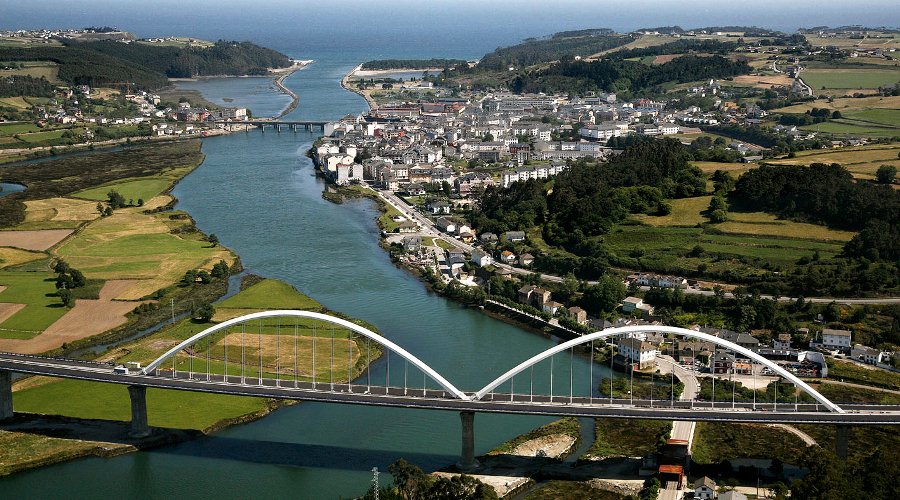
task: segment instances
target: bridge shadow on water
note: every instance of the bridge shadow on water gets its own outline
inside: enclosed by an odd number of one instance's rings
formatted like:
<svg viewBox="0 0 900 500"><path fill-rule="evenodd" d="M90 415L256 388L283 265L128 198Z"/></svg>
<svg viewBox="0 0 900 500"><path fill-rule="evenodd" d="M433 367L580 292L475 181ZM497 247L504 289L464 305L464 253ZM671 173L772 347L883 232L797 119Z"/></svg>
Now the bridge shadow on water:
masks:
<svg viewBox="0 0 900 500"><path fill-rule="evenodd" d="M125 421L94 419L16 412L14 418L0 425L0 430L67 439L75 439L97 443L98 451L94 455L109 456L102 452L105 443L129 445L145 451L150 450L157 453L270 465L368 471L375 466L386 471L387 466L402 458L426 470L434 470L444 468L456 463L461 458L457 455L400 451L363 449L335 446L243 439L204 434L196 430L153 427L150 437L136 439L128 436L132 423Z"/></svg>
<svg viewBox="0 0 900 500"><path fill-rule="evenodd" d="M386 470L387 466L401 458L420 467L424 470L433 470L443 468L455 463L461 458L457 455L453 455L387 450L376 450L324 445L252 440L223 437L213 435L171 446L157 448L154 452L176 455L231 460L256 464L366 471L376 466L381 470Z"/></svg>

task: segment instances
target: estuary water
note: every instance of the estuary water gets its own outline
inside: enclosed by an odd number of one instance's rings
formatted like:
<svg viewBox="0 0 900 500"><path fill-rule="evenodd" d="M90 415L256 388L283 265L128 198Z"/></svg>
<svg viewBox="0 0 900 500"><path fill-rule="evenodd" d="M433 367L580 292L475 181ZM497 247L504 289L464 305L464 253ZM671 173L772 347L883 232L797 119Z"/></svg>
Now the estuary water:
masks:
<svg viewBox="0 0 900 500"><path fill-rule="evenodd" d="M393 265L380 247L374 203L364 199L337 206L320 198L324 183L315 177L311 161L304 155L316 137L309 132L269 131L256 130L203 140L204 163L177 185L173 193L205 233L215 233L222 244L236 250L249 272L285 281L330 308L370 322L386 336L420 358L463 390L477 390L516 364L554 345L556 341L531 334L428 292L418 279ZM82 459L0 479L0 498L156 498L166 496L226 499L272 497L329 499L362 495L370 484L373 466L382 471L401 457L429 471L457 462L460 452L460 419L456 412L399 409L315 403L304 403L279 410L257 422L230 428L198 440L109 459ZM364 99L340 88L340 79L356 62L321 60L287 78L285 84L301 97L300 106L285 119L324 120L366 110ZM519 434L552 420L544 417L478 414L475 420L477 453L482 453ZM256 115L275 115L287 104L273 91L271 100L262 99L255 79L232 78L191 83L213 103L227 97L236 103L257 99L265 102ZM555 366L556 394L568 396L570 368L575 373L574 395L586 395L590 389L587 361L558 354ZM405 370L398 357L391 357L390 384L403 386ZM535 369L535 392L549 390L548 365ZM373 364L373 382L386 378L387 358ZM422 387L422 374L410 368L408 386ZM528 376L515 379L516 392L528 392ZM594 367L595 378L607 373L602 367Z"/></svg>

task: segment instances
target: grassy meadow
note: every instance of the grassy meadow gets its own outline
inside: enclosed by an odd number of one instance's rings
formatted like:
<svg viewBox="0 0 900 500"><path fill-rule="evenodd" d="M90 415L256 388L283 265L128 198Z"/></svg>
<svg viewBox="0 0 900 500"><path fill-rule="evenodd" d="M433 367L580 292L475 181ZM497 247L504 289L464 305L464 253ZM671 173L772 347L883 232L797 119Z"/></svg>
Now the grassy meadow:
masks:
<svg viewBox="0 0 900 500"><path fill-rule="evenodd" d="M585 457L591 456L596 457L624 456L628 457L643 456L657 451L658 445L661 440L668 437L671 431L672 423L667 421L597 418L595 422L596 439L589 450L585 453Z"/></svg>
<svg viewBox="0 0 900 500"><path fill-rule="evenodd" d="M900 71L893 69L812 69L801 73L801 78L814 89L875 89L884 85L900 81Z"/></svg>
<svg viewBox="0 0 900 500"><path fill-rule="evenodd" d="M805 443L798 437L784 430L761 425L705 422L697 422L693 447L693 460L700 464L714 463L737 458L751 458L780 459L785 463L798 464L806 448Z"/></svg>
<svg viewBox="0 0 900 500"><path fill-rule="evenodd" d="M87 225L73 238L67 241L57 249L56 253L74 267L82 271L88 278L108 280L113 279L139 279L144 281L128 291L128 298L137 299L180 280L186 271L193 269L208 268L220 260L232 263L236 258L231 251L222 247L211 247L200 232L185 232L174 235L172 226L193 227L190 219L171 219L170 214L165 212L150 214L144 213L141 208L127 208L118 210L111 216L98 219Z"/></svg>
<svg viewBox="0 0 900 500"><path fill-rule="evenodd" d="M228 361L228 374L239 374L238 362L243 354L246 364L245 376L251 378L259 376L259 362L261 358L264 377L276 378L275 366L282 368L277 375L284 380L293 380L295 358L299 369L298 380L311 380L312 364L312 339L316 337L317 381L325 383L331 381L331 328L304 320L295 323L291 318L273 318L232 328L213 336L208 345L203 341L192 348L193 357L186 352L180 353L175 362L178 370L206 371L208 354L210 373L224 374L226 356ZM43 377L31 377L14 383L16 411L63 415L72 417L126 421L130 419L129 395L123 386ZM149 423L153 426L176 428L206 429L220 422L263 411L271 406L267 399L151 389L147 393ZM213 325L184 319L149 336L116 347L100 356L101 361L113 360L119 363L134 361L147 364L179 342ZM264 280L249 287L229 299L231 308L242 308L244 313L287 307L320 310L322 305L296 291L288 284L273 280ZM348 330L334 328L334 381L346 381L350 349L353 353L355 376L362 371L365 360L360 358L360 344L348 339ZM242 355L240 339L243 335L245 343ZM171 369L172 363L164 363L162 369ZM8 434L0 432L0 443ZM39 449L45 444L39 443L35 446Z"/></svg>
<svg viewBox="0 0 900 500"><path fill-rule="evenodd" d="M0 273L0 284L8 287L0 295L0 302L26 304L26 306L0 324L0 338L27 339L32 338L40 333L65 314L67 310L56 296L55 274L47 272L8 271Z"/></svg>

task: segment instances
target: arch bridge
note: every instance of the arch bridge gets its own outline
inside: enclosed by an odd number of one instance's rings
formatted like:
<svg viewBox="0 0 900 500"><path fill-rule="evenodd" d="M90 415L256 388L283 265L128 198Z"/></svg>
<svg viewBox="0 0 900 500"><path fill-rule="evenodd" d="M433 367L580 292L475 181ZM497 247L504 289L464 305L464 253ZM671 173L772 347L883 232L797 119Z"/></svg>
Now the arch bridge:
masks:
<svg viewBox="0 0 900 500"><path fill-rule="evenodd" d="M719 421L767 423L790 422L839 424L900 424L900 406L836 405L788 370L746 348L705 333L669 326L630 326L599 331L558 344L522 362L475 391L463 391L418 357L376 332L339 317L309 311L277 310L250 314L219 323L185 339L142 368L0 353L0 420L12 416L11 372L40 374L127 385L131 396L133 436L148 435L145 395L147 387L301 400L460 411L463 428L463 465L474 463L474 412L489 412L586 417L618 417L686 421ZM724 377L712 377L712 398L706 401L697 399L697 373L669 360L653 362L649 373L631 370L618 374L619 385L630 389L616 396L613 384L617 377L612 369L605 373L596 362L579 362L579 374L575 373L575 351L595 353L598 340L606 348L608 338L649 332L662 333L708 342L751 360L751 370L756 381L756 364L766 368L792 387L771 399L753 390L753 401L739 399L733 371ZM610 383L608 395L600 393L600 375L607 374ZM644 378L650 375L650 393L636 396ZM683 393L676 397L675 378L686 385ZM808 401L800 401L799 392L809 395ZM723 388L732 398L721 397Z"/></svg>

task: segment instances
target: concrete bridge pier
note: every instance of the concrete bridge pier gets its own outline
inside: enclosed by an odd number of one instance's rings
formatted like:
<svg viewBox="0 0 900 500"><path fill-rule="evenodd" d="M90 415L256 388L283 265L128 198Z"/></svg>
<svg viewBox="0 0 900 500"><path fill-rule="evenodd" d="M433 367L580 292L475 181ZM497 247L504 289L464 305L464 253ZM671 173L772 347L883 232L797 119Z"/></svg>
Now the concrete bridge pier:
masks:
<svg viewBox="0 0 900 500"><path fill-rule="evenodd" d="M281 125L279 124L280 125L275 125L276 131L279 133L281 133Z"/></svg>
<svg viewBox="0 0 900 500"><path fill-rule="evenodd" d="M12 383L11 378L12 372L5 370L0 370L0 421L6 420L12 418L14 413L13 408L12 394L11 387Z"/></svg>
<svg viewBox="0 0 900 500"><path fill-rule="evenodd" d="M849 445L852 427L848 425L836 425L835 450L835 454L843 461L847 461L848 456Z"/></svg>
<svg viewBox="0 0 900 500"><path fill-rule="evenodd" d="M462 427L462 444L461 461L457 464L459 468L466 470L471 469L479 465L474 456L474 419L475 413L472 411L461 411L460 415Z"/></svg>
<svg viewBox="0 0 900 500"><path fill-rule="evenodd" d="M128 435L133 438L142 438L147 436L152 432L148 424L146 398L146 386L128 386L131 403L131 418L132 428Z"/></svg>

